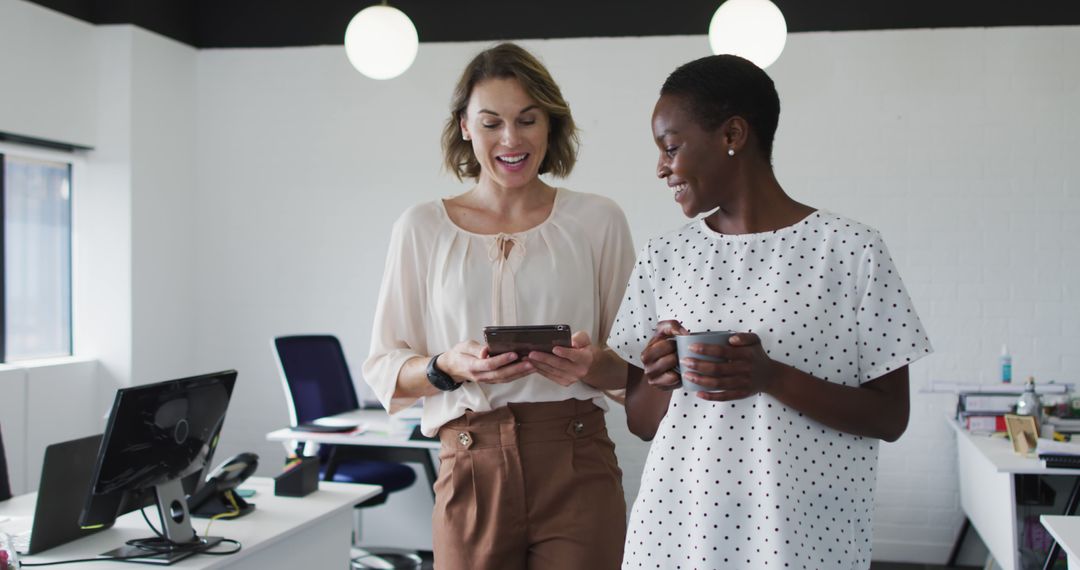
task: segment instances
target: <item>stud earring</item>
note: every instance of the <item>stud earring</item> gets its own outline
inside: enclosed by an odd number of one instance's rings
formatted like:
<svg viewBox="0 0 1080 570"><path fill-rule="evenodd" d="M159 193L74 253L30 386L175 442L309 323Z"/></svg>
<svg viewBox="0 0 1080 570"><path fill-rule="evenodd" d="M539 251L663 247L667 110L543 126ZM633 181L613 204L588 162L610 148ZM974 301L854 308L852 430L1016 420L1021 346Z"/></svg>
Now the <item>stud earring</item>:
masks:
<svg viewBox="0 0 1080 570"><path fill-rule="evenodd" d="M733 157L735 156L735 152L733 148L729 148L727 152L727 153L729 157Z"/></svg>
<svg viewBox="0 0 1080 570"><path fill-rule="evenodd" d="M471 140L468 134L463 133L462 136L462 140L466 141L470 141Z"/></svg>

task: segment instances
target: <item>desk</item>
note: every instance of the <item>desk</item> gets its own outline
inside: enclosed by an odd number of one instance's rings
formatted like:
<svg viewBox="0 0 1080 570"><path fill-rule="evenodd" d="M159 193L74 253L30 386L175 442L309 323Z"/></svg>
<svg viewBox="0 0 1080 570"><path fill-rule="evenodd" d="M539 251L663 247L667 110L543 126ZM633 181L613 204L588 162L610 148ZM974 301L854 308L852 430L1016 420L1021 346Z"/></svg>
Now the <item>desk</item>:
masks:
<svg viewBox="0 0 1080 570"><path fill-rule="evenodd" d="M370 460L415 463L419 463L424 467L432 494L436 475L436 470L430 453L439 451L440 443L436 440L409 440L410 431L403 431L389 417L385 410L380 408L355 410L334 416L335 420L364 424L367 428L362 432L353 434L347 433L320 433L297 431L288 428L276 430L266 435L267 440L286 442L301 441L336 445L328 466L327 475L332 475L331 467L344 457L345 453L337 453L341 446L349 446L348 457Z"/></svg>
<svg viewBox="0 0 1080 570"><path fill-rule="evenodd" d="M1040 521L1050 534L1066 553L1069 570L1080 570L1080 517L1074 516L1050 515L1041 515Z"/></svg>
<svg viewBox="0 0 1080 570"><path fill-rule="evenodd" d="M1020 526L1017 517L1016 492L1016 475L1061 475L1075 477L1079 474L1075 469L1047 468L1036 458L1023 457L1014 453L1009 440L970 433L953 420L949 420L956 434L959 483L962 509L998 564L1005 570L1020 570Z"/></svg>
<svg viewBox="0 0 1080 570"><path fill-rule="evenodd" d="M346 568L350 555L353 506L382 492L379 486L320 482L320 489L305 498L274 497L273 479L254 477L244 483L241 487L257 490L251 501L257 505L255 511L237 520L220 519L211 524L211 534L240 541L244 547L237 554L229 556L193 556L169 566L169 568L206 570L224 568L240 570L275 568ZM119 517L114 527L49 550L44 553L23 558L23 562L49 562L93 557L121 545L127 540L153 535L138 511ZM17 497L0 504L0 517L28 517L33 515L37 493ZM96 561L63 566L75 570L131 570L138 567L131 563ZM202 533L206 527L207 519L192 519L197 532ZM221 545L223 551L234 545Z"/></svg>

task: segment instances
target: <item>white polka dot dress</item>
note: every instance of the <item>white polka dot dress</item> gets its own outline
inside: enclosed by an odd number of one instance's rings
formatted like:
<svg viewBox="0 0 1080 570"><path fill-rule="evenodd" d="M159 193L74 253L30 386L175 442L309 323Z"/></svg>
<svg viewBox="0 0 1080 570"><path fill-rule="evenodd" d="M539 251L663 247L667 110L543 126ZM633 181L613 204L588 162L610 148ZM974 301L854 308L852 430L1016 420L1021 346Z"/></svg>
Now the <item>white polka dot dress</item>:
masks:
<svg viewBox="0 0 1080 570"><path fill-rule="evenodd" d="M651 446L627 534L623 569L867 569L871 559L873 494L876 477L878 440L843 433L819 424L764 394L733 402L708 402L676 389ZM640 355L659 321L675 318L691 331L726 330L757 332L769 357L827 381L853 386L875 379L930 353L932 349L881 237L875 229L820 210L791 226L772 232L742 235L718 235L700 219L652 241L641 251L608 344L625 359L641 367Z"/></svg>

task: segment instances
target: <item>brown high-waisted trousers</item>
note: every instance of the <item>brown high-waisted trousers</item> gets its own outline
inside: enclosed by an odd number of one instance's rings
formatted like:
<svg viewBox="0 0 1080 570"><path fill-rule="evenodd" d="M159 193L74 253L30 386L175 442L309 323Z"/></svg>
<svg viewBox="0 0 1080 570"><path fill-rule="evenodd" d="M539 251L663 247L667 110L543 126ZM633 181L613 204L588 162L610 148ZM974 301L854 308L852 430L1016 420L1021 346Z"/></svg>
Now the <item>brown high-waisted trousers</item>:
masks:
<svg viewBox="0 0 1080 570"><path fill-rule="evenodd" d="M436 497L433 520L435 570L577 570L603 570L620 568L625 532L625 500L613 445L606 432L603 411L588 400L568 400L559 402L513 404L488 412L470 412L444 425L439 431L441 464L435 487Z"/></svg>

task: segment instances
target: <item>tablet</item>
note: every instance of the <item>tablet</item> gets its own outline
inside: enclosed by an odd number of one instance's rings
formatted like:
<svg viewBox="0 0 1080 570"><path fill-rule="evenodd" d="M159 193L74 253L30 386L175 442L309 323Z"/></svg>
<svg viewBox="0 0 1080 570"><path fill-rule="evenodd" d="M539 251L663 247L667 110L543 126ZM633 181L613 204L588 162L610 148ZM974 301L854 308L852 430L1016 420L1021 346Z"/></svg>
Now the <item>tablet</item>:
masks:
<svg viewBox="0 0 1080 570"><path fill-rule="evenodd" d="M489 350L489 355L493 356L509 352L516 352L519 356L526 357L530 351L537 351L551 353L555 346L571 347L571 330L569 325L501 326L489 326L484 328L484 334Z"/></svg>

